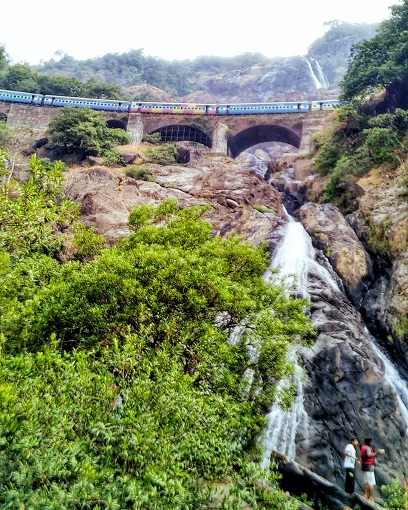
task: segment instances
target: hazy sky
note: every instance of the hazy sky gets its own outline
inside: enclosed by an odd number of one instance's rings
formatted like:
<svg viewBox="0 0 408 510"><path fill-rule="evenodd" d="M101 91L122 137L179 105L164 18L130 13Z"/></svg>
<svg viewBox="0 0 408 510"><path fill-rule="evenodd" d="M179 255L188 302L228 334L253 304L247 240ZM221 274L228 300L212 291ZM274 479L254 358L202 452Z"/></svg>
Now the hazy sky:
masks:
<svg viewBox="0 0 408 510"><path fill-rule="evenodd" d="M21 0L16 2L8 1L1 7L1 21L0 40L13 63L24 62L35 64L52 59L56 51L61 51L79 60L100 56L110 53L125 53L131 50L144 49L143 54L170 60L193 59L199 55L234 56L247 52L258 52L268 57L301 55L306 54L308 46L328 29L323 23L336 19L354 23L375 23L390 17L389 5L400 4L401 0L254 0L246 2L221 0L117 0L110 3L91 0L70 0L66 2Z"/></svg>

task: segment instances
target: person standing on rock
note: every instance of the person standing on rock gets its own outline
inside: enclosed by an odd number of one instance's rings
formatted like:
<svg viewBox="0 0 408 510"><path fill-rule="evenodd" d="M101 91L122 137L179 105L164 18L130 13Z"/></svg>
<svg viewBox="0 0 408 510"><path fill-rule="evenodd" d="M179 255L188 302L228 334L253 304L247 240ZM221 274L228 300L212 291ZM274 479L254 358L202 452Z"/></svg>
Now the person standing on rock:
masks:
<svg viewBox="0 0 408 510"><path fill-rule="evenodd" d="M346 475L345 484L345 491L350 494L354 493L355 487L355 462L360 462L356 454L356 449L359 444L359 439L355 437L351 439L350 443L346 445L344 452L345 460L344 458L345 477Z"/></svg>
<svg viewBox="0 0 408 510"><path fill-rule="evenodd" d="M376 452L372 446L372 438L365 438L364 444L361 448L360 452L361 456L361 468L363 473L364 493L364 497L369 501L374 502L374 487L376 484L374 469L375 464L377 455L384 453L384 449L378 449Z"/></svg>

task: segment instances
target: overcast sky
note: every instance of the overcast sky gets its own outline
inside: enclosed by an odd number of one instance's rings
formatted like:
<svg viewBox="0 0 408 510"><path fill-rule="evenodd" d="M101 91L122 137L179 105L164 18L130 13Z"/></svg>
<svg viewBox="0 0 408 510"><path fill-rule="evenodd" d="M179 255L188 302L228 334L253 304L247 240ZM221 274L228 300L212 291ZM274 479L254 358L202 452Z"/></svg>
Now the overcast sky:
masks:
<svg viewBox="0 0 408 510"><path fill-rule="evenodd" d="M0 41L13 63L26 62L33 65L54 58L57 51L61 51L79 60L101 56L110 53L125 53L131 50L144 49L143 54L170 60L194 59L198 56L235 56L248 52L258 52L268 57L302 55L306 54L308 46L328 29L323 24L336 19L353 23L374 23L390 18L389 5L400 4L401 0L255 0L245 2L222 0L119 0L108 2L89 0L71 0L64 2L52 0L42 0L34 3L30 0L21 0L16 2L8 1L1 6L1 18Z"/></svg>

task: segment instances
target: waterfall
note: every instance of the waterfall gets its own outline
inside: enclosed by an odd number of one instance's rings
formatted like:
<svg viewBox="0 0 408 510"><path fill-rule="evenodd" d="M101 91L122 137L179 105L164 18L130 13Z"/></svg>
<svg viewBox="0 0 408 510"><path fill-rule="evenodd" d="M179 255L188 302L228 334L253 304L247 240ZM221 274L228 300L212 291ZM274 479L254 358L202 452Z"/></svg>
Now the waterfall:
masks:
<svg viewBox="0 0 408 510"><path fill-rule="evenodd" d="M327 80L319 63L314 59L310 57L303 57L308 67L313 81L315 85L316 89L324 88L328 88L329 84Z"/></svg>
<svg viewBox="0 0 408 510"><path fill-rule="evenodd" d="M301 379L302 371L300 367L296 362L295 353L292 353L291 358L295 366L294 382L296 386L296 393L295 400L290 410L286 411L282 410L278 404L274 404L266 417L268 423L262 445L264 449L261 467L268 468L270 464L270 457L273 449L287 456L291 459L294 459L296 455L296 435L299 425L303 424L307 431L307 422L308 416L304 408L303 402L304 398L302 381ZM278 391L289 381L283 380L278 385Z"/></svg>
<svg viewBox="0 0 408 510"><path fill-rule="evenodd" d="M332 277L329 272L316 261L316 254L309 236L301 223L297 222L291 217L287 215L289 221L286 226L284 238L270 263L270 269L279 269L279 275L285 279L292 279L298 297L308 298L308 293L307 289L308 281L308 275L311 273L318 274L323 281L340 293L340 289ZM269 280L274 272L268 269L264 277Z"/></svg>
<svg viewBox="0 0 408 510"><path fill-rule="evenodd" d="M315 74L321 85L321 88L327 88L331 85L330 84L324 73L322 68L318 60L314 59L314 58L309 56L308 58L311 63L313 70L314 68Z"/></svg>
<svg viewBox="0 0 408 510"><path fill-rule="evenodd" d="M335 292L342 293L329 271L318 264L315 251L310 238L301 223L296 222L288 215L288 222L285 228L284 237L270 263L270 268L265 274L265 279L276 279L274 269L279 269L278 277L292 278L297 297L308 298L308 279L311 274L316 275L320 278L325 286L330 285ZM295 375L293 381L297 389L295 400L290 411L283 411L278 404L274 404L267 415L267 425L263 442L264 451L262 466L268 469L270 461L270 455L273 450L285 455L294 461L296 454L296 436L300 426L307 439L308 423L308 417L303 404L303 387L301 379L301 369L296 363L296 353L292 352L292 359L295 364ZM396 394L401 413L408 426L408 386L400 376L392 364L376 345L374 340L367 331L367 337L371 342L373 350L383 363L385 371L384 378L394 390ZM291 381L282 381L282 385Z"/></svg>
<svg viewBox="0 0 408 510"><path fill-rule="evenodd" d="M270 263L270 268L265 274L266 280L274 277L274 269L279 269L279 277L292 279L297 296L307 298L308 275L311 270L320 274L325 281L339 290L337 286L326 269L322 268L315 260L315 252L310 238L301 223L295 222L293 218L287 215L289 221L286 225L283 239ZM308 417L303 404L303 386L301 378L302 371L296 360L296 352L292 350L290 357L295 366L295 373L292 381L282 380L278 386L278 391L285 385L291 382L295 383L296 391L295 400L290 410L286 411L282 410L278 403L274 404L267 416L267 426L263 443L264 452L263 453L262 466L268 469L272 450L276 450L294 460L296 453L296 432L302 423L306 431Z"/></svg>

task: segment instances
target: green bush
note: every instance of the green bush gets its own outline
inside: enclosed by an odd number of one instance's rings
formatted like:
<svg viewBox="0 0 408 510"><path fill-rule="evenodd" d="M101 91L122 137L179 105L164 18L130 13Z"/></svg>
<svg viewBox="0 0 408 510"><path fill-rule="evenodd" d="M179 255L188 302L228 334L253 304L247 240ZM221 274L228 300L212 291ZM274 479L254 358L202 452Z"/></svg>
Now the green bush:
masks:
<svg viewBox="0 0 408 510"><path fill-rule="evenodd" d="M150 178L151 174L149 170L149 169L142 165L138 165L140 166L133 166L129 168L126 169L126 174L127 176L137 180L141 180L148 181Z"/></svg>
<svg viewBox="0 0 408 510"><path fill-rule="evenodd" d="M116 166L118 165L123 166L125 165L123 157L116 149L111 149L103 151L104 160L103 158L103 164L107 166Z"/></svg>
<svg viewBox="0 0 408 510"><path fill-rule="evenodd" d="M175 144L170 143L166 143L145 151L144 158L146 162L159 164L162 165L172 165L176 164L177 160L177 150Z"/></svg>
<svg viewBox="0 0 408 510"><path fill-rule="evenodd" d="M161 140L161 136L160 132L154 132L156 133L149 134L145 134L143 137L142 141L148 143L155 144L159 144Z"/></svg>
<svg viewBox="0 0 408 510"><path fill-rule="evenodd" d="M396 137L390 127L374 127L369 129L365 129L362 133L365 139L364 144L368 149L374 166L378 166L386 162L391 163L395 168L398 162L395 157L394 152L394 148L397 143Z"/></svg>
<svg viewBox="0 0 408 510"><path fill-rule="evenodd" d="M116 509L129 508L153 510L178 509L238 508L245 502L250 508L295 509L273 483L268 491L255 487L255 480L266 475L253 467L261 459L258 438L265 426L264 407L280 396L272 383L294 372L286 354L293 344L307 342L316 334L306 314L306 302L288 297L282 288L264 281L263 276L269 257L265 247L254 248L239 238L213 238L211 225L201 220L205 208L194 207L180 211L177 201L169 200L157 206L134 210L137 225L134 234L102 252L87 264L72 262L62 265L44 255L18 260L0 252L0 508ZM79 245L94 253L95 237L78 227ZM217 500L215 488L218 481L228 483L229 493ZM249 326L234 343L229 340L237 325ZM250 367L254 375L250 388L244 375ZM249 349L260 354L256 361L249 354Z"/></svg>
<svg viewBox="0 0 408 510"><path fill-rule="evenodd" d="M315 156L313 162L313 169L321 175L326 175L330 173L336 165L341 153L338 144L333 143L332 134L329 132L322 132L314 136L314 144Z"/></svg>
<svg viewBox="0 0 408 510"><path fill-rule="evenodd" d="M384 505L383 503L384 508L390 509L401 510L408 510L408 492L405 490L403 488L397 479L393 479L389 485L381 485L381 493L385 501Z"/></svg>

